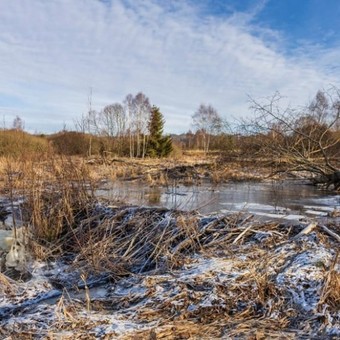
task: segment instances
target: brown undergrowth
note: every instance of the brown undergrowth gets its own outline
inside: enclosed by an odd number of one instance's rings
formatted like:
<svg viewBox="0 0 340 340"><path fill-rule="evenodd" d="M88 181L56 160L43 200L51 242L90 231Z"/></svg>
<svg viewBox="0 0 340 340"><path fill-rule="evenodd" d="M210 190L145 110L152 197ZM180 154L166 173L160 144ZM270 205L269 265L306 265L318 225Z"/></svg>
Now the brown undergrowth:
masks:
<svg viewBox="0 0 340 340"><path fill-rule="evenodd" d="M43 333L48 340L60 337L83 339L109 338L132 339L171 339L230 338L241 339L321 337L336 334L340 320L338 315L339 297L339 259L336 253L337 242L319 227L306 235L303 225L290 227L278 222L261 222L248 215L241 214L203 217L196 213L144 207L114 207L97 203L93 205L88 216L82 220L78 226L68 231L63 238L54 244L60 248L60 260L67 253L67 272L56 274L50 281L70 291L79 281L92 283L94 278L107 277L105 297L94 297L85 282L84 297L80 301L64 294L58 304L49 313L48 331ZM40 321L35 321L38 331ZM117 325L116 331L111 325Z"/></svg>
<svg viewBox="0 0 340 340"><path fill-rule="evenodd" d="M62 236L73 228L79 220L85 217L91 204L94 200L94 191L95 185L89 173L87 165L80 158L69 158L53 155L49 157L41 158L28 157L20 159L6 158L2 159L0 169L3 181L1 186L3 195L7 198L14 216L13 223L28 226L31 237L31 247L37 246L36 251L42 250L41 244L53 246Z"/></svg>
<svg viewBox="0 0 340 340"><path fill-rule="evenodd" d="M308 228L300 224L290 226L276 221L264 222L242 213L227 215L202 216L196 212L187 212L157 208L112 205L96 201L86 167L68 160L49 160L44 163L50 175L47 181L33 164L26 163L26 173L13 181L8 177L9 190L18 191L26 197L21 207L23 220L28 224L31 255L40 260L48 260L61 266L62 270L51 272L46 269L41 291L30 293L35 281L19 284L0 274L0 292L8 303L0 306L0 336L26 339L113 339L178 339L227 338L242 339L324 337L340 334L339 297L339 266L337 225L327 226L333 235L320 226ZM56 302L44 304L33 300L56 290L62 295ZM98 281L106 293L99 297L92 291ZM25 294L30 305L23 301ZM27 306L32 306L28 314Z"/></svg>

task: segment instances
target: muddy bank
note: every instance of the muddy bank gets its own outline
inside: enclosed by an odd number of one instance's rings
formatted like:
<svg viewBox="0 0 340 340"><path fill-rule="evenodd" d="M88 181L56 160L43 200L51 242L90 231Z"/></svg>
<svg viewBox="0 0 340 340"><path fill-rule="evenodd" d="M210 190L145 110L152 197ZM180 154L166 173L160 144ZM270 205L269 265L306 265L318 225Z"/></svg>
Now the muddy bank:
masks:
<svg viewBox="0 0 340 340"><path fill-rule="evenodd" d="M269 158L229 157L208 155L199 157L184 157L177 159L164 159L160 160L152 159L130 159L126 158L110 159L91 159L87 161L92 169L93 177L118 179L130 181L138 181L146 183L152 186L189 185L199 185L203 183L221 184L231 182L237 182L252 181L257 182L270 180L304 179L310 184L325 189L335 191L339 191L339 187L332 182L334 178L338 178L339 174L337 172L328 176L321 176L311 170L291 169L284 159L280 159L274 160Z"/></svg>
<svg viewBox="0 0 340 340"><path fill-rule="evenodd" d="M307 338L340 336L340 284L339 243L340 227L337 222L324 226L321 222L286 224L276 221L261 222L247 214L226 214L203 216L197 213L144 207L117 207L95 204L76 228L63 233L62 238L50 245L31 240L30 251L37 254L37 249L47 255L44 261L29 260L26 268L33 276L26 282L16 281L0 273L0 333L2 337L26 339L113 339L151 339L171 338L192 339L205 337L256 338L288 337Z"/></svg>
<svg viewBox="0 0 340 340"><path fill-rule="evenodd" d="M141 181L153 185L163 185L167 186L177 184L192 185L196 185L204 182L219 183L230 181L259 181L269 177L271 173L271 169L266 166L256 166L250 163L244 163L237 161L233 161L223 162L215 157L208 156L205 158L191 158L159 160L149 159L142 160L120 159L111 159L104 162L100 159L90 159L88 164L92 175L97 178L107 178L124 180L129 181Z"/></svg>

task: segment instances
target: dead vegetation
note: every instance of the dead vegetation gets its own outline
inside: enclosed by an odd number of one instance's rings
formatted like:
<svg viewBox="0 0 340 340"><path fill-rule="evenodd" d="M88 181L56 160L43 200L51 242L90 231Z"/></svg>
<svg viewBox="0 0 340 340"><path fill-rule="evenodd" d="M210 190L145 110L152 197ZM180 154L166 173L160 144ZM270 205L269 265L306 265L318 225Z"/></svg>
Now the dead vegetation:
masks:
<svg viewBox="0 0 340 340"><path fill-rule="evenodd" d="M252 159L242 160L234 159L230 160L223 157L211 156L194 157L190 158L189 156L178 159L169 159L160 161L156 159L132 159L124 158L106 159L104 163L102 159L94 158L88 161L89 169L92 178L109 178L113 180L132 181L138 181L146 183L152 186L191 185L199 185L205 182L209 182L215 184L225 183L231 181L237 182L242 181L260 181L269 177L273 174L273 169L266 161L256 163Z"/></svg>
<svg viewBox="0 0 340 340"><path fill-rule="evenodd" d="M54 253L56 263L63 263L62 270L50 272L46 269L43 273L47 276L38 303L33 298L29 314L27 305L6 289L9 281L1 280L2 291L8 302L7 307L0 307L2 336L19 336L23 339L37 338L52 339L94 339L98 338L151 339L246 338L302 338L324 337L340 334L339 295L339 272L338 241L317 224L307 228L303 225L289 226L276 222L260 222L245 214L213 216L202 216L197 213L142 207L111 207L105 204L96 203L88 206L87 214L73 227L64 229L61 237L53 242L54 249L59 249L59 253ZM61 297L56 304L42 303L41 297L45 294L47 300L56 287ZM339 231L337 225L329 225L328 229L337 235ZM101 295L96 295L95 289L98 285L105 292ZM40 243L47 253L51 244ZM14 287L26 284L10 282ZM27 281L25 291L32 289Z"/></svg>
<svg viewBox="0 0 340 340"><path fill-rule="evenodd" d="M171 185L175 182L179 184L191 185L200 183L203 178L210 179L213 170L214 158L205 158L206 159L189 158L160 160L158 159L128 159L130 158L107 159L103 164L100 159L93 159L89 160L90 170L94 177L99 176L102 178L108 178L129 181L141 181L154 186L167 186Z"/></svg>
<svg viewBox="0 0 340 340"><path fill-rule="evenodd" d="M264 222L245 214L203 216L196 212L132 206L117 206L97 201L94 195L90 172L84 163L62 158L35 163L8 163L3 173L6 192L11 196L19 194L26 198L20 204L21 220L28 228L29 244L27 250L34 261L27 261L28 282L16 281L0 273L0 336L11 339L110 339L114 338L131 339L267 338L304 338L340 336L339 295L340 287L338 250L340 232L337 220L326 226L317 222L308 225L287 225L276 221ZM35 261L43 261L38 270ZM174 167L177 173L181 167Z"/></svg>

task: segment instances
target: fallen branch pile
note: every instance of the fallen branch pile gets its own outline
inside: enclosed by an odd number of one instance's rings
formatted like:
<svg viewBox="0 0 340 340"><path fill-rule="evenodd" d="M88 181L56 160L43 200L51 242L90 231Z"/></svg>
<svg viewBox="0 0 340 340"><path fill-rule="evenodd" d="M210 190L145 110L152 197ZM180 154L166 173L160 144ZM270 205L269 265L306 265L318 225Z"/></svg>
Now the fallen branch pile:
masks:
<svg viewBox="0 0 340 340"><path fill-rule="evenodd" d="M12 315L11 322L6 321L0 322L2 335L15 334L28 334L32 337L74 339L118 338L127 339L188 339L221 337L234 338L309 338L340 336L340 275L338 247L339 226L335 224L325 227L317 224L289 226L278 222L260 222L248 215L240 214L205 217L193 212L183 212L157 208L133 207L110 207L95 205L90 213L75 227L68 230L54 246L60 250L60 260L68 260L64 271L49 273L49 288L67 289L57 304L36 306L28 315L21 311L21 315ZM99 276L109 278L100 287L104 292L99 296L89 282ZM80 293L72 290L75 286L81 287ZM28 318L30 323L24 322L23 313ZM15 304L15 298L6 297Z"/></svg>

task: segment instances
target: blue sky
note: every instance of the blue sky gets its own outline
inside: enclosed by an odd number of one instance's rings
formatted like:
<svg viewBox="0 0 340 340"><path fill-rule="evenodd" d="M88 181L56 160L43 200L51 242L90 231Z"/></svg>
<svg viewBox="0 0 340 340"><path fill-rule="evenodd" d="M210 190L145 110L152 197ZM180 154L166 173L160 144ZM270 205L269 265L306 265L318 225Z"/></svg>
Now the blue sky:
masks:
<svg viewBox="0 0 340 340"><path fill-rule="evenodd" d="M152 103L160 107L166 119L165 131L179 133L191 129L191 116L201 103L208 103L214 106L222 116L229 120L250 115L248 96L258 99L268 97L278 90L286 99L283 105L299 106L306 104L320 88L326 89L332 85L340 87L340 1L333 0L155 0L0 0L0 118L10 127L15 116L19 115L25 122L26 129L32 132L54 132L66 127L73 130L75 120L87 111L87 98L91 87L93 95L93 107L98 110L109 104L122 101L127 94L142 91L149 97Z"/></svg>

